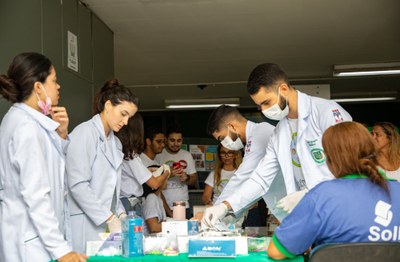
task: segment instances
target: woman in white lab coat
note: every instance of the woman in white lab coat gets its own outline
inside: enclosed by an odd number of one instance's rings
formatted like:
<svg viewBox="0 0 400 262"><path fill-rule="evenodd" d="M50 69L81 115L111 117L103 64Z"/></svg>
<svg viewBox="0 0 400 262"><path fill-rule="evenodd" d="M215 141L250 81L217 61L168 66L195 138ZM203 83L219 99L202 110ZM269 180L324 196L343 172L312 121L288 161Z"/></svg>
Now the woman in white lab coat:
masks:
<svg viewBox="0 0 400 262"><path fill-rule="evenodd" d="M66 239L70 230L66 211L65 164L64 152L68 130L69 119L65 108L58 106L60 87L57 81L55 68L47 57L37 53L23 53L16 56L9 68L7 74L0 76L0 94L13 104L3 119L0 129L0 261L46 261L58 259L58 261L86 261L86 257L73 252ZM50 114L51 118L46 116Z"/></svg>
<svg viewBox="0 0 400 262"><path fill-rule="evenodd" d="M98 92L94 101L94 110L96 114L89 120L77 126L70 135L71 140L66 154L66 170L71 198L70 207L73 247L81 252L85 251L87 241L93 241L100 240L99 233L112 232L121 232L120 218L126 215L119 199L121 176L121 167L123 159L122 147L120 142L114 133L119 131L138 110L138 98L127 88L119 84L117 80L113 79L107 82Z"/></svg>

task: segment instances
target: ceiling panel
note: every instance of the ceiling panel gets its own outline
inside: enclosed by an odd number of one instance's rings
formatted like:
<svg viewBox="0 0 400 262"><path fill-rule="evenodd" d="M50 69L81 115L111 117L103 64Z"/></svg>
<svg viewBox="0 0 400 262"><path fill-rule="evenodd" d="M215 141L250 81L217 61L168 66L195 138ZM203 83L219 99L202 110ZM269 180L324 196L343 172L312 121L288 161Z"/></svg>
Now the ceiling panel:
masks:
<svg viewBox="0 0 400 262"><path fill-rule="evenodd" d="M283 67L294 83L330 83L332 94L364 92L370 93L388 89L398 93L400 89L398 77L382 78L371 78L339 80L332 79L332 68L334 64L352 64L400 61L400 0L344 0L330 1L308 0L126 0L83 0L114 32L115 50L115 72L120 81L141 93L143 89L161 87L167 90L170 96L220 96L217 86L226 87L227 83L242 83L229 86L233 90L240 88L243 97L248 96L245 92L245 83L250 72L256 65L265 62L275 62ZM142 99L144 109L156 109L164 105L149 101ZM196 92L196 84L209 83L209 92ZM160 96L163 92L152 94Z"/></svg>

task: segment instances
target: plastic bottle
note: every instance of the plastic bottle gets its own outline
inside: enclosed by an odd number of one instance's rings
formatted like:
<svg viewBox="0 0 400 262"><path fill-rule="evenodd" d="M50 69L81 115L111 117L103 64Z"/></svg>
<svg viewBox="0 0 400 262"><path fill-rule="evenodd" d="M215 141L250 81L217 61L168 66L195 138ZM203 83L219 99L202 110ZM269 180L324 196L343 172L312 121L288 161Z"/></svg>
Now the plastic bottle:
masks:
<svg viewBox="0 0 400 262"><path fill-rule="evenodd" d="M122 252L125 257L135 257L143 255L143 219L139 216L133 211L130 211L128 216L125 217L122 221Z"/></svg>

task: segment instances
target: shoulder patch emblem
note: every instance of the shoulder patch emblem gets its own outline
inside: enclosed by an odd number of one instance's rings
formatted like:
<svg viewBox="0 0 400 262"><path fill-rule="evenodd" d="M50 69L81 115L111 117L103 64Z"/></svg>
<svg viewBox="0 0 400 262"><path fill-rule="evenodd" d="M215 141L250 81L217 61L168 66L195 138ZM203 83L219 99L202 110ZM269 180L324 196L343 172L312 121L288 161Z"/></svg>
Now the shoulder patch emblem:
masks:
<svg viewBox="0 0 400 262"><path fill-rule="evenodd" d="M313 159L316 163L324 163L326 159L326 157L324 153L323 149L317 148L311 150L311 154Z"/></svg>
<svg viewBox="0 0 400 262"><path fill-rule="evenodd" d="M339 110L340 109L333 109L332 112L335 119L336 123L342 122L343 120L343 118Z"/></svg>

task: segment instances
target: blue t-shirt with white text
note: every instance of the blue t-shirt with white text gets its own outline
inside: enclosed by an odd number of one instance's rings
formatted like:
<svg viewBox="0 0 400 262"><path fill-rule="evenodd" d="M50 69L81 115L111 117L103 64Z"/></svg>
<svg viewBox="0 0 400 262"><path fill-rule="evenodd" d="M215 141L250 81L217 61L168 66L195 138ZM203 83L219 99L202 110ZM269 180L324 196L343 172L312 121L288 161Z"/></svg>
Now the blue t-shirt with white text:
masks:
<svg viewBox="0 0 400 262"><path fill-rule="evenodd" d="M368 242L400 241L400 182L387 180L390 195L381 187L373 183L367 178L355 176L322 182L308 192L295 208L290 215L285 218L282 223L275 231L273 238L274 243L281 252L288 257L304 253L312 245L319 245L333 243Z"/></svg>

